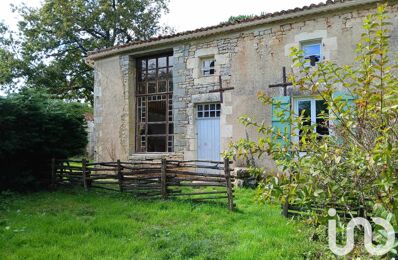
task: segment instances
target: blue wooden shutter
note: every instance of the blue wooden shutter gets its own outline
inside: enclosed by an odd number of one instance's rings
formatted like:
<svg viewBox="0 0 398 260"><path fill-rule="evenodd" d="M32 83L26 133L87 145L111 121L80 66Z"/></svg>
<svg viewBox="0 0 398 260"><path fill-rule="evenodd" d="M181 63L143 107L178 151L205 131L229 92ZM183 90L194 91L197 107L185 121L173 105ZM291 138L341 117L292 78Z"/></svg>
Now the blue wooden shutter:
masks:
<svg viewBox="0 0 398 260"><path fill-rule="evenodd" d="M334 92L332 96L333 99L338 106L339 102L343 103L345 104L343 108L342 107L341 112L344 112L348 110L352 110L352 112L355 108L355 104L354 102L356 98L352 95L346 92ZM334 125L337 126L339 125L339 121L340 120L336 119L332 121ZM339 137L337 141L341 144L343 144L343 142Z"/></svg>
<svg viewBox="0 0 398 260"><path fill-rule="evenodd" d="M352 95L348 93L344 92L337 92L333 93L333 99L337 101L337 103L340 102L346 102L345 107L342 109L345 110L350 109L354 109L355 105L354 101L356 98Z"/></svg>
<svg viewBox="0 0 398 260"><path fill-rule="evenodd" d="M272 107L272 126L274 130L274 135L279 134L286 137L289 141L290 140L291 132L291 126L289 122L288 122L291 112L291 107L290 109L291 104L289 96L278 96L273 98ZM282 137L278 137L276 141L277 141L277 143L285 144L285 142Z"/></svg>

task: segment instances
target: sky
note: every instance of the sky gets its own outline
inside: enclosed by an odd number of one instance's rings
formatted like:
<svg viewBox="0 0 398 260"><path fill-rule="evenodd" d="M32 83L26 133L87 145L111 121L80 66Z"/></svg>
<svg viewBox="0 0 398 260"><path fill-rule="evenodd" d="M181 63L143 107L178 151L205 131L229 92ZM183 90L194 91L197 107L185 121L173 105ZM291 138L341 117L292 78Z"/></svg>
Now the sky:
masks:
<svg viewBox="0 0 398 260"><path fill-rule="evenodd" d="M321 2L321 0L248 0L170 0L169 8L170 12L161 19L163 23L175 28L177 32L195 29L207 26L215 25L227 20L231 15L252 14L261 14L261 12L273 12L281 10L288 9ZM25 2L28 6L39 6L42 0L0 0L0 20L2 20L12 28L15 29L18 16L10 11L10 4L18 5Z"/></svg>

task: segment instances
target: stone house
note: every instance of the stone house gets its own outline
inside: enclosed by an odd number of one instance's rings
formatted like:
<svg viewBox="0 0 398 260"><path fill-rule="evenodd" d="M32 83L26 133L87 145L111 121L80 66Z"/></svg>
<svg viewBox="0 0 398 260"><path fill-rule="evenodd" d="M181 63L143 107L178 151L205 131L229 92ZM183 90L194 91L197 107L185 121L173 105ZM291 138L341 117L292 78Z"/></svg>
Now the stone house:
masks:
<svg viewBox="0 0 398 260"><path fill-rule="evenodd" d="M360 39L363 20L368 14L374 12L377 4L385 1L375 0L345 0L329 1L325 3L270 14L239 22L221 24L216 26L130 43L125 45L92 52L87 61L95 68L94 105L95 139L95 160L102 161L111 159L158 158L165 156L189 159L220 159L220 153L227 148L229 142L248 136L254 137L255 133L247 132L239 122L238 117L243 114L249 114L272 125L272 108L263 106L256 98L256 92L261 91L276 97L283 95L283 88L269 88L268 85L282 82L282 67L290 68L291 62L289 51L291 47L296 46L302 49L309 61L309 66L315 65L320 60L332 60L340 64L349 64L353 61L356 44ZM307 108L316 116L317 105L322 105L316 97L304 96L292 85L288 90L288 103L295 109ZM388 9L393 25L391 38L393 51L398 51L398 1L391 1ZM321 129L322 134L328 134L328 129ZM216 92L221 87L228 90Z"/></svg>

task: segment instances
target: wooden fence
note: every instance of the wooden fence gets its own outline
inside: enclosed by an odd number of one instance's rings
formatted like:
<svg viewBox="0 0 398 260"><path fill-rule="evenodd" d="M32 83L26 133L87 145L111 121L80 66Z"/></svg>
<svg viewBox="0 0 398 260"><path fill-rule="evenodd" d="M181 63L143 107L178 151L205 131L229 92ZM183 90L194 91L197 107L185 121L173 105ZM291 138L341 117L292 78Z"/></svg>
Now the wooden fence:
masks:
<svg viewBox="0 0 398 260"><path fill-rule="evenodd" d="M356 199L353 198L344 204L339 203L327 204L318 204L314 203L303 205L297 205L286 203L281 206L282 210L282 214L286 217L304 216L308 215L310 211L317 213L333 208L335 209L337 214L340 218L349 219L353 217L367 217L372 215L372 206L358 207L358 203L356 203ZM368 199L365 200L368 201Z"/></svg>
<svg viewBox="0 0 398 260"><path fill-rule="evenodd" d="M233 210L234 206L233 197L233 178L231 175L230 161L226 159L223 161L202 161L196 160L188 161L168 160L164 159L160 160L124 162L106 162L90 163L84 159L80 161L72 160L60 160L52 159L52 184L54 188L60 185L78 185L83 186L85 190L92 188L96 188L131 193L137 196L149 198L187 198L197 201L214 201L227 200L229 209Z"/></svg>

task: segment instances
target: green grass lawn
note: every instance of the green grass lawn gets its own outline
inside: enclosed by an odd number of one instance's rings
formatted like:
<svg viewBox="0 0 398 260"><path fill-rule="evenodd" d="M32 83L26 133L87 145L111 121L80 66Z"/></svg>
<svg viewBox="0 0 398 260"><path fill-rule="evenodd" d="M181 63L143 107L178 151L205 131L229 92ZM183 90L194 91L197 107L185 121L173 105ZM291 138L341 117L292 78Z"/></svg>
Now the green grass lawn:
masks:
<svg viewBox="0 0 398 260"><path fill-rule="evenodd" d="M254 200L254 192L250 190L238 190L236 194L237 212L229 212L225 205L221 205L176 201L149 201L133 199L126 195L93 190L86 193L79 189L66 189L53 193L38 193L23 195L2 196L0 204L0 259L66 259L181 259L247 259L304 258L311 252L316 252L323 247L309 239L307 228L280 216L280 208L271 206L257 204Z"/></svg>

